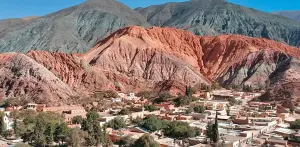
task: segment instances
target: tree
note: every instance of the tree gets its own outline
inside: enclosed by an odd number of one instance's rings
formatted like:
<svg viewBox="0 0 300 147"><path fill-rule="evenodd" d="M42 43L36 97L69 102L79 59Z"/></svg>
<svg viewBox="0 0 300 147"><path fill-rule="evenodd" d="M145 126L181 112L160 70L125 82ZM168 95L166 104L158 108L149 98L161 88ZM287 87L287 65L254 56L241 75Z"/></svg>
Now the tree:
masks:
<svg viewBox="0 0 300 147"><path fill-rule="evenodd" d="M65 141L68 134L69 130L68 126L64 123L60 123L62 124L57 125L54 132L54 139L55 141L61 143L59 142L64 143L64 141Z"/></svg>
<svg viewBox="0 0 300 147"><path fill-rule="evenodd" d="M244 85L243 87L243 91L248 92L253 92L254 90L252 86L250 85Z"/></svg>
<svg viewBox="0 0 300 147"><path fill-rule="evenodd" d="M230 105L227 104L226 106L226 110L227 116L230 116Z"/></svg>
<svg viewBox="0 0 300 147"><path fill-rule="evenodd" d="M72 129L69 133L67 138L67 142L68 146L76 147L80 147L84 146L85 141L85 137L86 138L88 134L82 130L78 129L80 128L74 128L76 129Z"/></svg>
<svg viewBox="0 0 300 147"><path fill-rule="evenodd" d="M145 105L144 107L146 111L152 112L158 110L158 108L153 105Z"/></svg>
<svg viewBox="0 0 300 147"><path fill-rule="evenodd" d="M205 113L203 112L207 109L203 106L196 106L195 108L194 106L194 111L197 113Z"/></svg>
<svg viewBox="0 0 300 147"><path fill-rule="evenodd" d="M158 98L154 99L153 102L154 104L158 104L169 101L169 100L173 98L173 97L170 93L166 92L161 92L160 94L159 92Z"/></svg>
<svg viewBox="0 0 300 147"><path fill-rule="evenodd" d="M117 114L122 115L129 115L131 112L126 108L125 108L121 109L121 111Z"/></svg>
<svg viewBox="0 0 300 147"><path fill-rule="evenodd" d="M121 117L117 117L107 123L107 126L116 130L121 129L126 127L126 125L125 120Z"/></svg>
<svg viewBox="0 0 300 147"><path fill-rule="evenodd" d="M300 119L297 119L295 122L291 122L290 127L292 129L300 129Z"/></svg>
<svg viewBox="0 0 300 147"><path fill-rule="evenodd" d="M186 88L185 95L188 97L192 97L192 96L194 93L194 91L191 86L187 86Z"/></svg>
<svg viewBox="0 0 300 147"><path fill-rule="evenodd" d="M169 137L173 138L177 140L183 140L190 137L194 137L198 134L194 128L190 127L188 123L179 121L173 121L169 123L168 126L163 129L164 135L168 136Z"/></svg>
<svg viewBox="0 0 300 147"><path fill-rule="evenodd" d="M236 99L234 98L229 98L228 100L230 105L233 106L237 104L238 103Z"/></svg>
<svg viewBox="0 0 300 147"><path fill-rule="evenodd" d="M141 127L146 129L150 132L154 132L160 130L162 127L162 121L158 119L155 115L150 115L148 116L144 119L142 124Z"/></svg>
<svg viewBox="0 0 300 147"><path fill-rule="evenodd" d="M160 145L155 141L153 137L148 134L144 134L144 135L140 137L140 138L136 140L132 146L133 147L159 147Z"/></svg>
<svg viewBox="0 0 300 147"><path fill-rule="evenodd" d="M3 136L6 129L4 121L4 116L6 115L2 112L0 112L0 135Z"/></svg>
<svg viewBox="0 0 300 147"><path fill-rule="evenodd" d="M82 124L83 120L82 116L76 116L72 118L72 124Z"/></svg>
<svg viewBox="0 0 300 147"><path fill-rule="evenodd" d="M190 103L198 99L196 99L196 98L192 96L193 97L189 97L184 95L179 95L174 101L176 107L189 105Z"/></svg>
<svg viewBox="0 0 300 147"><path fill-rule="evenodd" d="M134 143L134 138L133 140L130 136L127 136L123 137L119 140L118 145L122 147L131 147Z"/></svg>
<svg viewBox="0 0 300 147"><path fill-rule="evenodd" d="M208 122L206 128L206 137L210 139L211 140L212 140L213 134L212 135L213 129L213 124L210 122Z"/></svg>
<svg viewBox="0 0 300 147"><path fill-rule="evenodd" d="M213 125L212 138L212 139L214 143L218 143L219 141L219 137L218 122L218 115L216 111L215 124Z"/></svg>
<svg viewBox="0 0 300 147"><path fill-rule="evenodd" d="M295 107L291 107L290 110L290 114L294 114L295 109L293 108Z"/></svg>
<svg viewBox="0 0 300 147"><path fill-rule="evenodd" d="M44 120L40 119L39 118L36 122L36 123L33 134L33 139L36 147L37 146L45 146L46 144L46 137L44 133L46 128L45 129L46 124Z"/></svg>
<svg viewBox="0 0 300 147"><path fill-rule="evenodd" d="M54 140L54 135L53 137L55 127L54 124L50 123L48 123L46 127L45 133L44 133L46 137L46 140L47 144L51 145L52 144Z"/></svg>

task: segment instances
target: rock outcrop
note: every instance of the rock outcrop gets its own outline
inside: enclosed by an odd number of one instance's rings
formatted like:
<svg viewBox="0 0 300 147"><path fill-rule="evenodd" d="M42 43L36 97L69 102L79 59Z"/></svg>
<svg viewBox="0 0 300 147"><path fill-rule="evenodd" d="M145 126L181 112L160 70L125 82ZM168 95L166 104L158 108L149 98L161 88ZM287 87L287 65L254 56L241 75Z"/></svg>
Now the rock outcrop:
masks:
<svg viewBox="0 0 300 147"><path fill-rule="evenodd" d="M298 95L297 89L292 89L292 85L297 85L300 80L299 67L300 49L281 43L267 39L247 37L239 35L229 35L211 36L203 37L195 35L187 31L170 28L163 28L155 27L147 29L141 27L134 26L130 27L126 27L117 31L105 39L99 42L91 49L88 52L80 54L69 54L58 52L52 52L32 50L25 55L19 54L2 54L0 65L2 73L0 75L0 82L5 92L5 96L20 95L29 94L33 93L42 97L53 97L48 101L55 103L58 99L71 100L75 97L82 97L87 96L95 91L113 89L111 90L132 91L147 90L154 89L163 91L168 90L174 93L183 92L186 85L195 85L201 83L210 84L213 82L219 82L225 86L230 85L251 85L256 86L269 87L270 91L275 90L272 94L278 92L277 96L270 96L271 100L283 100L277 97L283 93L287 93L285 89L291 89L291 99ZM32 91L37 88L25 90L24 86L18 86L13 83L19 83L20 79L26 85L30 79L35 83L34 85L43 87L41 91Z"/></svg>
<svg viewBox="0 0 300 147"><path fill-rule="evenodd" d="M231 3L224 0L190 0L190 1L174 3L168 3L161 5L157 5L144 8L137 8L136 11L140 12L152 25L166 27L164 26L174 27L191 31L198 35L206 35L227 34L238 34L253 37L265 38L287 43L294 46L300 46L300 23L294 20L278 15L263 12Z"/></svg>

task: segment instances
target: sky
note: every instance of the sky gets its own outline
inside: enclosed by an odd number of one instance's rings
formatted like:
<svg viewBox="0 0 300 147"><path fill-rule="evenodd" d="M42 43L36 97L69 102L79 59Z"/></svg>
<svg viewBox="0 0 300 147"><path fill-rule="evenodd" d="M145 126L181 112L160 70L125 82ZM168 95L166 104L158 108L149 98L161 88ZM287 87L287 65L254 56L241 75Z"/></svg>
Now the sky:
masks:
<svg viewBox="0 0 300 147"><path fill-rule="evenodd" d="M28 16L41 16L75 5L82 3L85 0L0 0L0 19L13 18L22 18ZM263 11L268 12L280 11L285 10L300 10L300 0L284 0L286 1L280 0L228 0L230 2L245 6ZM166 3L167 2L181 2L187 0L118 0L132 8L141 7L145 7L150 5Z"/></svg>

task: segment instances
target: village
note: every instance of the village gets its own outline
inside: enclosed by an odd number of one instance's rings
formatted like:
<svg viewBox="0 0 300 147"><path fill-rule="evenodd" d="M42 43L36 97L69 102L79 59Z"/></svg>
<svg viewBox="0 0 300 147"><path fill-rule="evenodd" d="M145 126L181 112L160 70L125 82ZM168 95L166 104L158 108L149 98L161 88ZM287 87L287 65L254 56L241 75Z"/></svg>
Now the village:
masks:
<svg viewBox="0 0 300 147"><path fill-rule="evenodd" d="M187 87L187 91L185 95L181 95L176 98L170 98L169 94L165 93L158 95L151 99L151 92L131 93L119 93L112 95L115 97L105 96L113 104L118 103L123 104L91 110L96 112L100 116L96 120L105 131L109 140L113 145L119 146L121 141L125 147L125 142L129 140L133 142L147 135L162 147L178 147L182 146L201 147L212 146L216 140L221 146L232 147L269 146L300 146L300 132L297 131L300 129L300 122L297 107L289 108L284 108L274 103L261 102L257 99L262 95L263 91L249 92L239 92L232 90L223 89L213 90L209 92L195 93L191 93ZM49 107L43 104L28 103L23 106L7 106L0 109L3 113L3 122L5 127L5 131L11 132L0 140L2 144L14 144L18 142L23 142L28 143L20 136L14 135L17 123L28 119L15 118L12 114L20 111L28 111L31 113L54 113L62 116L64 122L70 130L76 128L81 129L83 122L82 120L87 118L88 111L86 107L96 107L101 104L98 102L92 102L89 106L77 105L66 105L53 107ZM217 127L217 137L214 133L213 127ZM177 129L184 126L184 130ZM176 128L175 124L181 126Z"/></svg>

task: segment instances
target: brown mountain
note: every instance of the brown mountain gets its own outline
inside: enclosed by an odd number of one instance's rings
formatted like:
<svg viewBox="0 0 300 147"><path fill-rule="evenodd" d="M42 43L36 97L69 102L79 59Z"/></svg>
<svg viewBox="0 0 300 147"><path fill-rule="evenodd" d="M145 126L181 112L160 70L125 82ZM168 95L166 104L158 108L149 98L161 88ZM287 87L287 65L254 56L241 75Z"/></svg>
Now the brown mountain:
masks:
<svg viewBox="0 0 300 147"><path fill-rule="evenodd" d="M54 103L59 99L68 100L72 100L77 97L81 97L86 96L94 91L112 89L119 89L123 91L136 91L148 89L169 90L174 93L183 91L185 85L195 85L199 83L210 84L215 81L225 85L243 85L245 84L264 87L268 85L272 91L275 87L282 90L275 90L280 94L285 92L282 87L275 86L292 82L298 85L297 81L300 77L295 73L299 72L298 61L300 53L299 49L285 44L265 39L248 37L237 35L224 35L209 37L201 37L186 31L170 28L160 28L156 27L148 29L133 26L124 28L119 30L100 42L86 53L69 55L64 53L57 53L42 51L31 51L27 53L27 56L18 54L20 56L30 61L30 64L21 67L14 64L20 63L2 56L2 65L0 77L0 82L4 91L6 96L27 94L34 98L37 92L28 90L11 83L16 83L25 77L36 81L36 85L40 84L45 87L45 91L50 90L53 98L48 98L46 94L42 93L38 93L40 97L44 97L47 101ZM6 76L15 72L17 76L7 78ZM295 91L292 96L296 96L299 94ZM32 69L37 72L30 74ZM62 90L68 94L61 94ZM11 82L4 80L9 78ZM273 96L269 98L277 98L279 97ZM13 65L20 68L16 68Z"/></svg>

